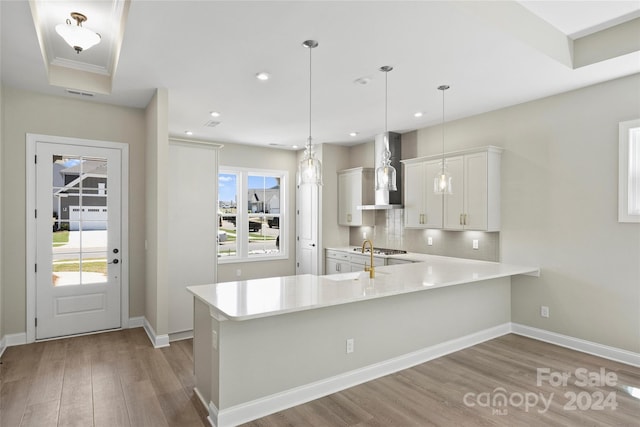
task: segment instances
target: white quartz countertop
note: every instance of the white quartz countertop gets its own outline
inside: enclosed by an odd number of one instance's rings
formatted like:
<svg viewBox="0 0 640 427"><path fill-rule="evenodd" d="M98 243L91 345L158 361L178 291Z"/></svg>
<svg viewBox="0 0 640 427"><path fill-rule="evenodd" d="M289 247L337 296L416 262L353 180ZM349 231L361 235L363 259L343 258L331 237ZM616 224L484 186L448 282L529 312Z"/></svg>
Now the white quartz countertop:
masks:
<svg viewBox="0 0 640 427"><path fill-rule="evenodd" d="M324 276L305 275L278 277L228 282L214 284L190 286L186 289L226 318L239 321L290 313L413 292L424 291L445 287L522 274L539 276L539 268L431 255L419 254L418 259L414 256L411 260L416 262L409 264L376 267L376 276L373 280L368 277L368 273L347 273Z"/></svg>

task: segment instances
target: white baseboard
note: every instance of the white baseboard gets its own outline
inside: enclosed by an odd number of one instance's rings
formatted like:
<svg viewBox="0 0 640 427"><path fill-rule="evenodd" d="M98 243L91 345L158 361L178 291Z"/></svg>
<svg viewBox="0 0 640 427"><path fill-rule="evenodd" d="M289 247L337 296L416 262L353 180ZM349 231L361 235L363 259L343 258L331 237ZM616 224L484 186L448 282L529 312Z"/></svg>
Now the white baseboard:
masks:
<svg viewBox="0 0 640 427"><path fill-rule="evenodd" d="M145 320L144 316L136 316L138 317L133 317L129 318L127 328L131 328L144 327L144 324Z"/></svg>
<svg viewBox="0 0 640 427"><path fill-rule="evenodd" d="M511 323L511 332L520 335L568 348L633 366L640 367L640 354L618 348L597 343L532 327L515 323Z"/></svg>
<svg viewBox="0 0 640 427"><path fill-rule="evenodd" d="M509 323L500 325L410 353L369 366L351 371L326 379L318 381L238 405L220 411L211 401L208 406L210 422L215 426L220 427L234 426L343 390L357 385L428 361L509 333L512 329Z"/></svg>
<svg viewBox="0 0 640 427"><path fill-rule="evenodd" d="M169 346L169 338L168 334L157 335L155 331L146 318L145 317L143 326L154 348L160 348Z"/></svg>
<svg viewBox="0 0 640 427"><path fill-rule="evenodd" d="M21 333L13 334L8 334L4 336L0 339L0 355L1 357L7 347L13 346L22 345L27 343L26 332Z"/></svg>
<svg viewBox="0 0 640 427"><path fill-rule="evenodd" d="M193 330L189 330L187 331L169 333L169 341L171 342L183 340L193 338Z"/></svg>

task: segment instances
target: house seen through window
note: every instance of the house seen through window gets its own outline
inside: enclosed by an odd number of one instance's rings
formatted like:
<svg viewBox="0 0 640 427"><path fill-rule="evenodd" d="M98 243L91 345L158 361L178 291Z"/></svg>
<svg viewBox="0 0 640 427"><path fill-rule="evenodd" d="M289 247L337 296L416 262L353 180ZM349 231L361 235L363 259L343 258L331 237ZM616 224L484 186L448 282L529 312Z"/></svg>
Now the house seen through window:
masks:
<svg viewBox="0 0 640 427"><path fill-rule="evenodd" d="M219 223L218 242L218 257L222 260L243 260L279 256L284 254L284 240L282 234L284 228L285 182L286 172L280 171L261 171L221 168L219 175L218 210Z"/></svg>

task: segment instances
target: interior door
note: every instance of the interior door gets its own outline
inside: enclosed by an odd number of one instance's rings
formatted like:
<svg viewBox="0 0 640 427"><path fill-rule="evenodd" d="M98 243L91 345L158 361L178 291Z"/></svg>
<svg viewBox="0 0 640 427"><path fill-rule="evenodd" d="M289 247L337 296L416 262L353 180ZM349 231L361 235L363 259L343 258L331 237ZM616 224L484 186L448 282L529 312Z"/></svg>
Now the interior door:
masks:
<svg viewBox="0 0 640 427"><path fill-rule="evenodd" d="M121 326L121 195L121 150L115 149L42 142L36 142L36 339L42 339L116 328Z"/></svg>
<svg viewBox="0 0 640 427"><path fill-rule="evenodd" d="M296 270L296 274L320 274L318 238L319 233L318 216L318 185L298 185L297 200L297 242L296 259L297 257Z"/></svg>

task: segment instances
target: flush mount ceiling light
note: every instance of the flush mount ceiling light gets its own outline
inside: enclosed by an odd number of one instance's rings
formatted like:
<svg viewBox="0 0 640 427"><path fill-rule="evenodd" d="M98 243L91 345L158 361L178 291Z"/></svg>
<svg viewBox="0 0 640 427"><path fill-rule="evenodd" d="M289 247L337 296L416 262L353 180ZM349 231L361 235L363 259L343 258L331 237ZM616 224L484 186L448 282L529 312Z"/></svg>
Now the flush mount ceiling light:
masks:
<svg viewBox="0 0 640 427"><path fill-rule="evenodd" d="M312 149L311 124L312 88L312 50L318 46L318 42L314 40L306 40L301 44L305 47L309 49L309 135L307 140L307 144L303 158L299 165L298 176L298 181L299 185L308 184L322 185L322 166L320 161L315 156Z"/></svg>
<svg viewBox="0 0 640 427"><path fill-rule="evenodd" d="M86 50L97 44L101 41L101 35L87 28L83 27L82 23L87 21L87 16L77 12L73 12L69 15L76 21L77 25L72 24L71 20L67 19L65 24L58 24L55 28L57 33L64 39L66 43L74 49L78 54L84 50Z"/></svg>
<svg viewBox="0 0 640 427"><path fill-rule="evenodd" d="M389 149L389 145L387 125L387 100L388 96L387 83L388 72L392 71L394 67L388 66L382 66L379 70L385 73L385 117L384 140L384 151L382 154L382 163L376 170L376 190L397 191L396 180L396 170L391 164L391 153Z"/></svg>
<svg viewBox="0 0 640 427"><path fill-rule="evenodd" d="M266 81L270 79L270 74L266 72L260 72L256 74L256 78L261 81Z"/></svg>
<svg viewBox="0 0 640 427"><path fill-rule="evenodd" d="M441 167L434 178L434 193L439 194L452 194L452 176L446 168L445 160L444 141L444 132L445 128L444 123L444 97L445 91L451 87L447 85L442 85L436 88L442 92L442 124L441 128L442 132L442 158Z"/></svg>
<svg viewBox="0 0 640 427"><path fill-rule="evenodd" d="M419 118L423 116L423 112L416 112L415 114L414 112L414 117Z"/></svg>
<svg viewBox="0 0 640 427"><path fill-rule="evenodd" d="M220 116L220 113L216 111L211 111L210 114L212 117L216 118Z"/></svg>

